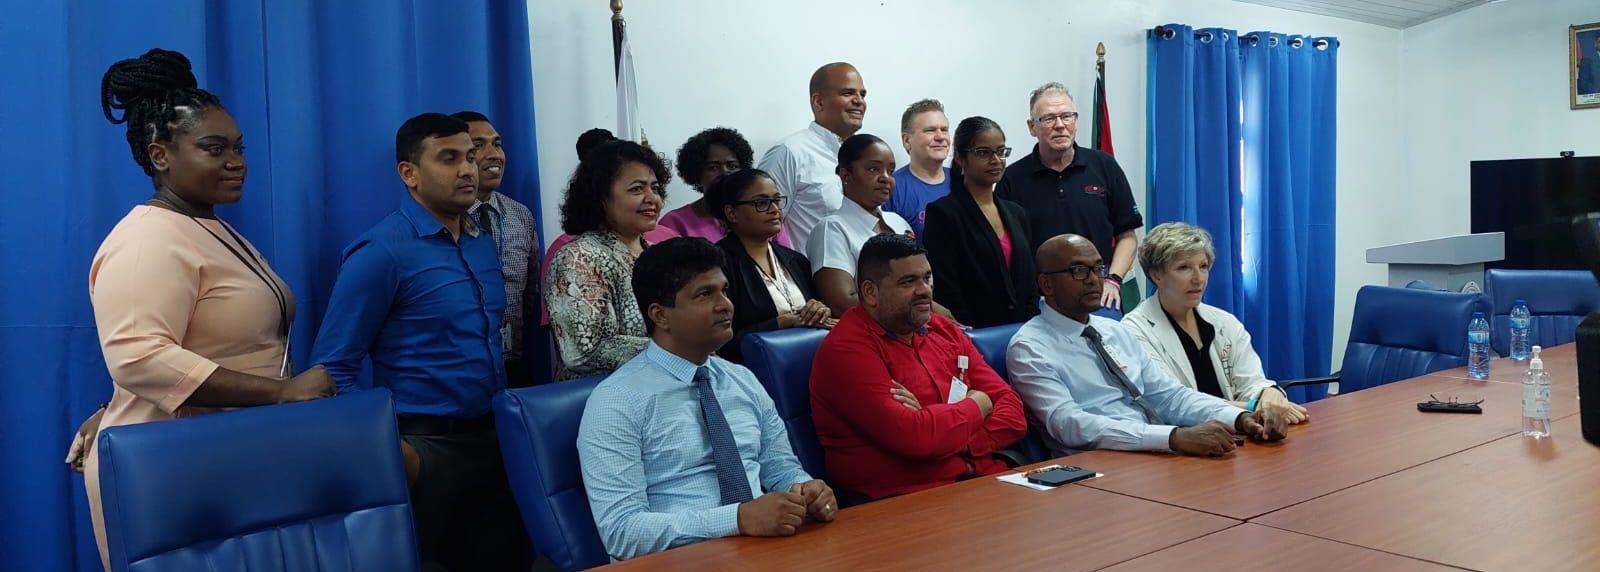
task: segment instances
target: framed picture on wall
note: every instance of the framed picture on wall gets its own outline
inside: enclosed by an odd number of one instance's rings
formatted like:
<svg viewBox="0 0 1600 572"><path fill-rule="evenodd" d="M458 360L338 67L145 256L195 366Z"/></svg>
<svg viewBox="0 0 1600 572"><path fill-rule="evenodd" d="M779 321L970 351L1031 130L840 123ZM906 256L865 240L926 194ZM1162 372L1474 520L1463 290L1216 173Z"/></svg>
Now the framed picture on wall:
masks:
<svg viewBox="0 0 1600 572"><path fill-rule="evenodd" d="M1600 22L1569 26L1569 40L1571 84L1571 109L1600 108Z"/></svg>

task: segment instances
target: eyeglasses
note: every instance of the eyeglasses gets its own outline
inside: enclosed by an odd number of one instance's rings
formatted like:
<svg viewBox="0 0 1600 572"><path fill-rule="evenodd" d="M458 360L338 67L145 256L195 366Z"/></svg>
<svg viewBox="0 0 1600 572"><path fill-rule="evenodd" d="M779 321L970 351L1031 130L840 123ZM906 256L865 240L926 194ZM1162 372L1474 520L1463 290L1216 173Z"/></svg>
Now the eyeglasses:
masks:
<svg viewBox="0 0 1600 572"><path fill-rule="evenodd" d="M998 157L1002 159L1008 158L1012 151L1012 148L1004 146L992 149L985 147L976 147L969 152L976 158L982 161L987 161L994 157Z"/></svg>
<svg viewBox="0 0 1600 572"><path fill-rule="evenodd" d="M1070 124L1075 123L1079 116L1078 112L1067 112L1063 113L1048 115L1037 118L1032 121L1036 124L1048 126L1058 123L1065 124Z"/></svg>
<svg viewBox="0 0 1600 572"><path fill-rule="evenodd" d="M784 209L789 197L782 195L768 198L766 197L749 200L735 201L732 204L736 206L743 205L750 205L754 207L757 212L769 212L775 207L780 210Z"/></svg>
<svg viewBox="0 0 1600 572"><path fill-rule="evenodd" d="M1079 280L1083 280L1089 277L1092 273L1099 276L1104 276L1108 267L1104 263L1092 266L1075 264L1063 269L1052 271L1041 272L1041 274L1049 275L1066 273L1070 274L1073 279Z"/></svg>

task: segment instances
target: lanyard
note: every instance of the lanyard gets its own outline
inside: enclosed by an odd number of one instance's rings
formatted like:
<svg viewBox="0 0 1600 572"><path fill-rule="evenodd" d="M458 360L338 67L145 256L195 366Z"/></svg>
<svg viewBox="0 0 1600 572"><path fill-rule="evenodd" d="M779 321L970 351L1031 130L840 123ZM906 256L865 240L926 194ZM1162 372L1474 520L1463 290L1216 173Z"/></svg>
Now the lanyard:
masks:
<svg viewBox="0 0 1600 572"><path fill-rule="evenodd" d="M237 244L238 249L202 223L194 216L172 207L165 201L157 199L152 202L159 202L170 210L186 216L209 234L264 283L272 293L278 306L280 316L279 333L284 341L284 354L281 360L279 376L285 378L289 377L290 333L291 324L287 306L287 295L274 281L268 278L264 261L246 246L242 238L227 224L219 219L215 219ZM251 253L251 257L246 257L241 251Z"/></svg>

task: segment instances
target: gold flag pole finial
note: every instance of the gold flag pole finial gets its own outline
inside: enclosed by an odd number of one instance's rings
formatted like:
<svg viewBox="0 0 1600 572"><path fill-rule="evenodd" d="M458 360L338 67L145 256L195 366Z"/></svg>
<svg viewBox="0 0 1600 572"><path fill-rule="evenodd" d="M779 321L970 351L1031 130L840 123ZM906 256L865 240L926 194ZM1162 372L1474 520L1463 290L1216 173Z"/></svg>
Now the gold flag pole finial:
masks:
<svg viewBox="0 0 1600 572"><path fill-rule="evenodd" d="M1096 50L1097 60L1097 64L1104 64L1106 51L1105 47L1103 42L1098 42Z"/></svg>
<svg viewBox="0 0 1600 572"><path fill-rule="evenodd" d="M622 20L622 10L623 8L621 0L610 0L610 6L614 20Z"/></svg>

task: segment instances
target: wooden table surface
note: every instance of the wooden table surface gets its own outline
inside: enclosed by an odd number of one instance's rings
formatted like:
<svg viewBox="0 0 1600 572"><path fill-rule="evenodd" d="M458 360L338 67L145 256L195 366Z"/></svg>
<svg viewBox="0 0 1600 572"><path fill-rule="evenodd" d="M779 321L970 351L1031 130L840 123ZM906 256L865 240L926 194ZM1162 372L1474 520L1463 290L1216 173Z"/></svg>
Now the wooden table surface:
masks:
<svg viewBox="0 0 1600 572"><path fill-rule="evenodd" d="M1288 440L1275 444L1250 443L1225 458L1209 459L1162 454L1095 451L1050 462L1093 468L1107 476L1048 491L1034 491L986 477L840 511L836 523L807 525L793 538L734 537L700 543L612 565L622 569L718 569L787 570L1047 568L1053 570L1229 570L1283 567L1299 570L1436 570L1440 564L1483 570L1600 569L1600 449L1583 442L1578 424L1574 347L1570 344L1543 353L1552 377L1554 438L1530 444L1520 436L1520 379L1527 365L1503 359L1492 364L1490 380L1470 380L1462 367L1307 404L1312 421L1292 428ZM1422 413L1415 406L1431 394L1443 399L1484 400L1482 415Z"/></svg>
<svg viewBox="0 0 1600 572"><path fill-rule="evenodd" d="M1600 570L1600 448L1582 440L1578 417L1570 416L1553 423L1552 438L1534 440L1515 435L1256 519L1260 524L1446 564L1484 571L1571 570Z"/></svg>
<svg viewBox="0 0 1600 572"><path fill-rule="evenodd" d="M1153 453L1094 451L1071 456L1070 462L1108 475L1084 484L1092 487L1238 519L1245 520L1520 432L1520 385L1443 377L1426 376L1308 403L1310 422L1292 427L1286 441L1270 444L1250 442L1226 457L1205 458ZM1429 400L1431 394L1446 400L1453 396L1467 402L1485 398L1481 415L1418 412L1416 402ZM1558 392L1553 384L1552 414L1558 418L1577 412L1575 382Z"/></svg>
<svg viewBox="0 0 1600 572"><path fill-rule="evenodd" d="M1238 521L1083 487L1065 486L1047 491L1031 490L986 477L843 510L832 524L806 524L798 535L786 538L733 537L695 544L611 565L618 570L831 570L886 569L909 570L992 570L1029 568L1055 570L1095 570L1237 525Z"/></svg>
<svg viewBox="0 0 1600 572"><path fill-rule="evenodd" d="M1361 572L1377 571L1396 572L1455 570L1448 567L1310 536L1249 523L1245 523L1201 538L1104 569L1108 572L1163 572L1185 570L1225 570L1246 571L1279 569L1297 571L1333 572L1338 571Z"/></svg>

